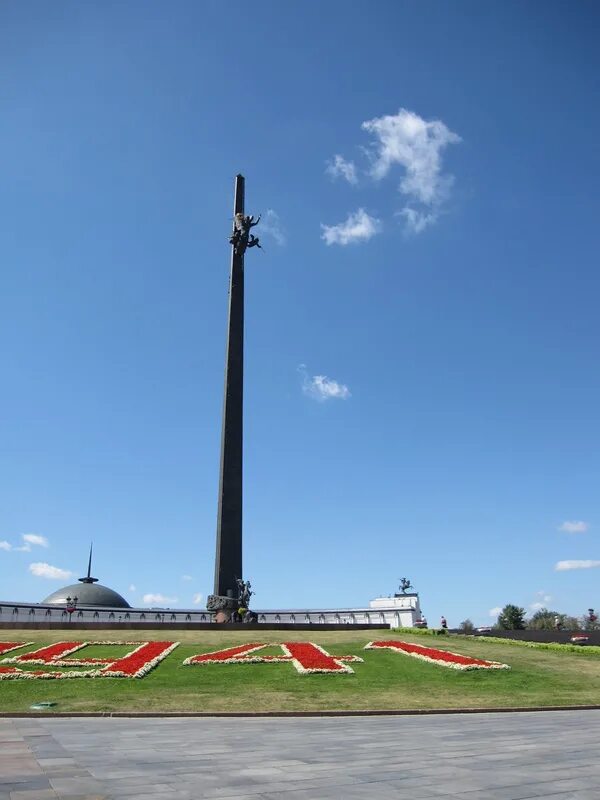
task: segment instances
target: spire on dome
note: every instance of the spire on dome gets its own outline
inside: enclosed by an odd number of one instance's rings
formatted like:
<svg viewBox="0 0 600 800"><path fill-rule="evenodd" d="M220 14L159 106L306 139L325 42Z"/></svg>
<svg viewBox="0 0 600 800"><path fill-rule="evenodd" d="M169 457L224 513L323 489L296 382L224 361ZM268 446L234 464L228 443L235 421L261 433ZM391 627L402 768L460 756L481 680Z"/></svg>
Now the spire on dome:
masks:
<svg viewBox="0 0 600 800"><path fill-rule="evenodd" d="M90 547L88 566L87 576L78 580L83 583L92 584L99 581L97 578L91 577L91 566L92 562L93 542L91 542Z"/></svg>

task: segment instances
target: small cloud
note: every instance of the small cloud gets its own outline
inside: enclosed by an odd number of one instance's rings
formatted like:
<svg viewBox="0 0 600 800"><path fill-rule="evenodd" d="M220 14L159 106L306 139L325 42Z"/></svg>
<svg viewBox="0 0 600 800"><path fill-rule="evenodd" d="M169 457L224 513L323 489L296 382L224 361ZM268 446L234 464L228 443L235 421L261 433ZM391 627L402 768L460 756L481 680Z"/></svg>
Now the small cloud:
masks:
<svg viewBox="0 0 600 800"><path fill-rule="evenodd" d="M194 605L198 605L202 603L203 599L203 594L201 593L197 593L193 595L193 597L192 601Z"/></svg>
<svg viewBox="0 0 600 800"><path fill-rule="evenodd" d="M7 551L22 552L31 552L32 545L48 548L49 544L48 540L44 536L33 534L23 534L21 537L24 543L23 545L15 546L4 540L0 544L0 549Z"/></svg>
<svg viewBox="0 0 600 800"><path fill-rule="evenodd" d="M358 182L356 166L352 161L348 161L338 154L336 154L332 161L327 162L326 173L334 179L341 178L354 185Z"/></svg>
<svg viewBox="0 0 600 800"><path fill-rule="evenodd" d="M564 521L557 530L573 534L574 533L582 533L588 531L589 527L589 523L582 521Z"/></svg>
<svg viewBox="0 0 600 800"><path fill-rule="evenodd" d="M22 537L23 541L27 544L47 548L49 547L49 543L46 537L40 535L32 534L23 534Z"/></svg>
<svg viewBox="0 0 600 800"><path fill-rule="evenodd" d="M600 560L565 560L563 561L559 561L555 566L555 571L564 571L582 569L587 569L600 567Z"/></svg>
<svg viewBox="0 0 600 800"><path fill-rule="evenodd" d="M489 612L489 616L493 618L497 618L502 611L502 607L495 607L491 609L490 608Z"/></svg>
<svg viewBox="0 0 600 800"><path fill-rule="evenodd" d="M56 579L65 580L69 578L74 574L71 571L65 570L48 564L44 562L38 562L29 564L29 570L34 576L50 579Z"/></svg>
<svg viewBox="0 0 600 800"><path fill-rule="evenodd" d="M323 375L319 375L309 376L303 363L297 368L303 378L302 385L302 390L304 394L320 402L322 402L332 399L348 399L351 395L348 386Z"/></svg>
<svg viewBox="0 0 600 800"><path fill-rule="evenodd" d="M142 599L144 604L151 605L158 605L163 606L167 604L175 604L179 602L178 597L171 597L163 595L160 593L148 593L144 594Z"/></svg>
<svg viewBox="0 0 600 800"><path fill-rule="evenodd" d="M384 178L395 164L404 169L404 175L398 187L401 194L407 197L409 203L398 213L405 218L407 232L419 233L436 221L440 208L448 198L454 179L452 175L444 173L442 169L442 151L450 144L459 143L462 139L440 120L427 121L414 112L401 108L396 115L387 115L363 122L362 128L373 136L373 144L367 152L371 160L371 175L377 180Z"/></svg>
<svg viewBox="0 0 600 800"><path fill-rule="evenodd" d="M327 245L337 244L344 246L363 241L367 241L382 231L382 224L379 220L369 215L363 208L359 208L356 212L350 213L346 221L335 225L329 226L321 224L322 233L321 237Z"/></svg>
<svg viewBox="0 0 600 800"><path fill-rule="evenodd" d="M181 580L184 581L190 581L193 579L192 576L186 574L181 576Z"/></svg>
<svg viewBox="0 0 600 800"><path fill-rule="evenodd" d="M427 121L414 112L401 108L396 115L388 115L363 122L361 127L374 136L374 143L370 152L372 164L371 173L374 178L379 179L384 178L395 164L404 168L405 174L399 186L400 192L414 198L427 205L432 205L444 195L453 176L442 174L441 152L447 145L461 142L461 137L454 133L440 120Z"/></svg>
<svg viewBox="0 0 600 800"><path fill-rule="evenodd" d="M132 593L135 593L136 591L136 586L132 584L130 584L128 591Z"/></svg>
<svg viewBox="0 0 600 800"><path fill-rule="evenodd" d="M287 239L286 234L278 215L273 209L268 209L266 213L261 217L260 228L261 235L264 234L271 238L280 246L285 246Z"/></svg>
<svg viewBox="0 0 600 800"><path fill-rule="evenodd" d="M320 401L332 399L346 399L351 396L348 386L322 375L316 375L309 379L303 389L306 394Z"/></svg>
<svg viewBox="0 0 600 800"><path fill-rule="evenodd" d="M531 604L530 604L529 608L534 611L537 611L546 608L546 604L541 602L535 602Z"/></svg>
<svg viewBox="0 0 600 800"><path fill-rule="evenodd" d="M438 213L433 211L423 212L407 206L400 211L396 212L396 216L403 218L405 221L405 232L417 234L422 232L430 225L436 221L438 217Z"/></svg>
<svg viewBox="0 0 600 800"><path fill-rule="evenodd" d="M552 600L552 596L550 596L545 590L541 590L537 592L536 591L536 596L538 596L544 604L549 604Z"/></svg>

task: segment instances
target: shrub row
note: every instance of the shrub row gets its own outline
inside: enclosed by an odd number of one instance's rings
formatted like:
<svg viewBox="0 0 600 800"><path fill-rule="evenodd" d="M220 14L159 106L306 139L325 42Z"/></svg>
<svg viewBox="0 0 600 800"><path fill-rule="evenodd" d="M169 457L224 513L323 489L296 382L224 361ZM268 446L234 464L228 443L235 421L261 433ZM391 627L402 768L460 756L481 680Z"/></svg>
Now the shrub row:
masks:
<svg viewBox="0 0 600 800"><path fill-rule="evenodd" d="M392 629L393 631L405 634L416 635L434 636L441 635L447 635L447 630L442 628L438 629L432 628L427 628L401 627Z"/></svg>
<svg viewBox="0 0 600 800"><path fill-rule="evenodd" d="M600 646L590 645L580 645L572 644L533 642L521 640L490 636L485 636L469 637L481 641L518 646L536 649L549 650L565 653L576 653L582 655L600 655Z"/></svg>

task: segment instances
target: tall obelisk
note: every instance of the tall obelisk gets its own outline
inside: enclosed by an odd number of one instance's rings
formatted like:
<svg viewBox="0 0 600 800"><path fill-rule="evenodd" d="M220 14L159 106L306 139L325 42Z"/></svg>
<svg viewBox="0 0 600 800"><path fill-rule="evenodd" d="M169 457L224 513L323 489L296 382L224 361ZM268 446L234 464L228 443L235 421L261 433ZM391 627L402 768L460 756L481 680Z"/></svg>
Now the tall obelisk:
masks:
<svg viewBox="0 0 600 800"><path fill-rule="evenodd" d="M243 474L243 360L244 338L244 250L232 242L228 326L222 428L215 571L214 595L233 598L237 595L236 578L242 578L242 496ZM245 178L238 174L235 179L234 218L234 235L235 231L235 221L244 215Z"/></svg>
<svg viewBox="0 0 600 800"><path fill-rule="evenodd" d="M244 337L244 255L247 249L260 246L258 238L250 230L260 221L244 214L245 181L243 176L238 174L235 180L233 231L230 240L232 247L226 363L221 448L214 592L207 600L207 609L223 612L222 622L227 614L238 607L238 593L242 588L237 581L242 581L242 492L243 470L243 359Z"/></svg>

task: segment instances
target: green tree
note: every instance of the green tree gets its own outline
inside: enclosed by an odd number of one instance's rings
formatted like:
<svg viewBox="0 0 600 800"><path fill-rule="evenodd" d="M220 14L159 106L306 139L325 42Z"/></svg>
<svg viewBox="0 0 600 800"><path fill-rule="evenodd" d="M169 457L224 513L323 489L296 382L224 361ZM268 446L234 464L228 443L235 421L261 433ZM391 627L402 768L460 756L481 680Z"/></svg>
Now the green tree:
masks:
<svg viewBox="0 0 600 800"><path fill-rule="evenodd" d="M525 629L525 609L512 604L506 604L498 616L497 624L498 628L505 630L520 630Z"/></svg>
<svg viewBox="0 0 600 800"><path fill-rule="evenodd" d="M558 616L561 621L561 628L562 626L562 615L555 611L554 611L543 608L535 612L527 622L526 629L537 630L553 630L556 628L555 619Z"/></svg>
<svg viewBox="0 0 600 800"><path fill-rule="evenodd" d="M465 634L472 634L475 630L473 622L468 618L460 623L459 628L460 631Z"/></svg>
<svg viewBox="0 0 600 800"><path fill-rule="evenodd" d="M560 629L568 631L576 631L581 629L581 624L578 618L554 611L543 608L533 614L531 618L527 621L527 629L536 630L553 630L557 629L556 620L558 616Z"/></svg>
<svg viewBox="0 0 600 800"><path fill-rule="evenodd" d="M585 615L584 614L581 621L583 629L587 631L594 631L600 629L600 623L597 612L592 608L590 608Z"/></svg>

